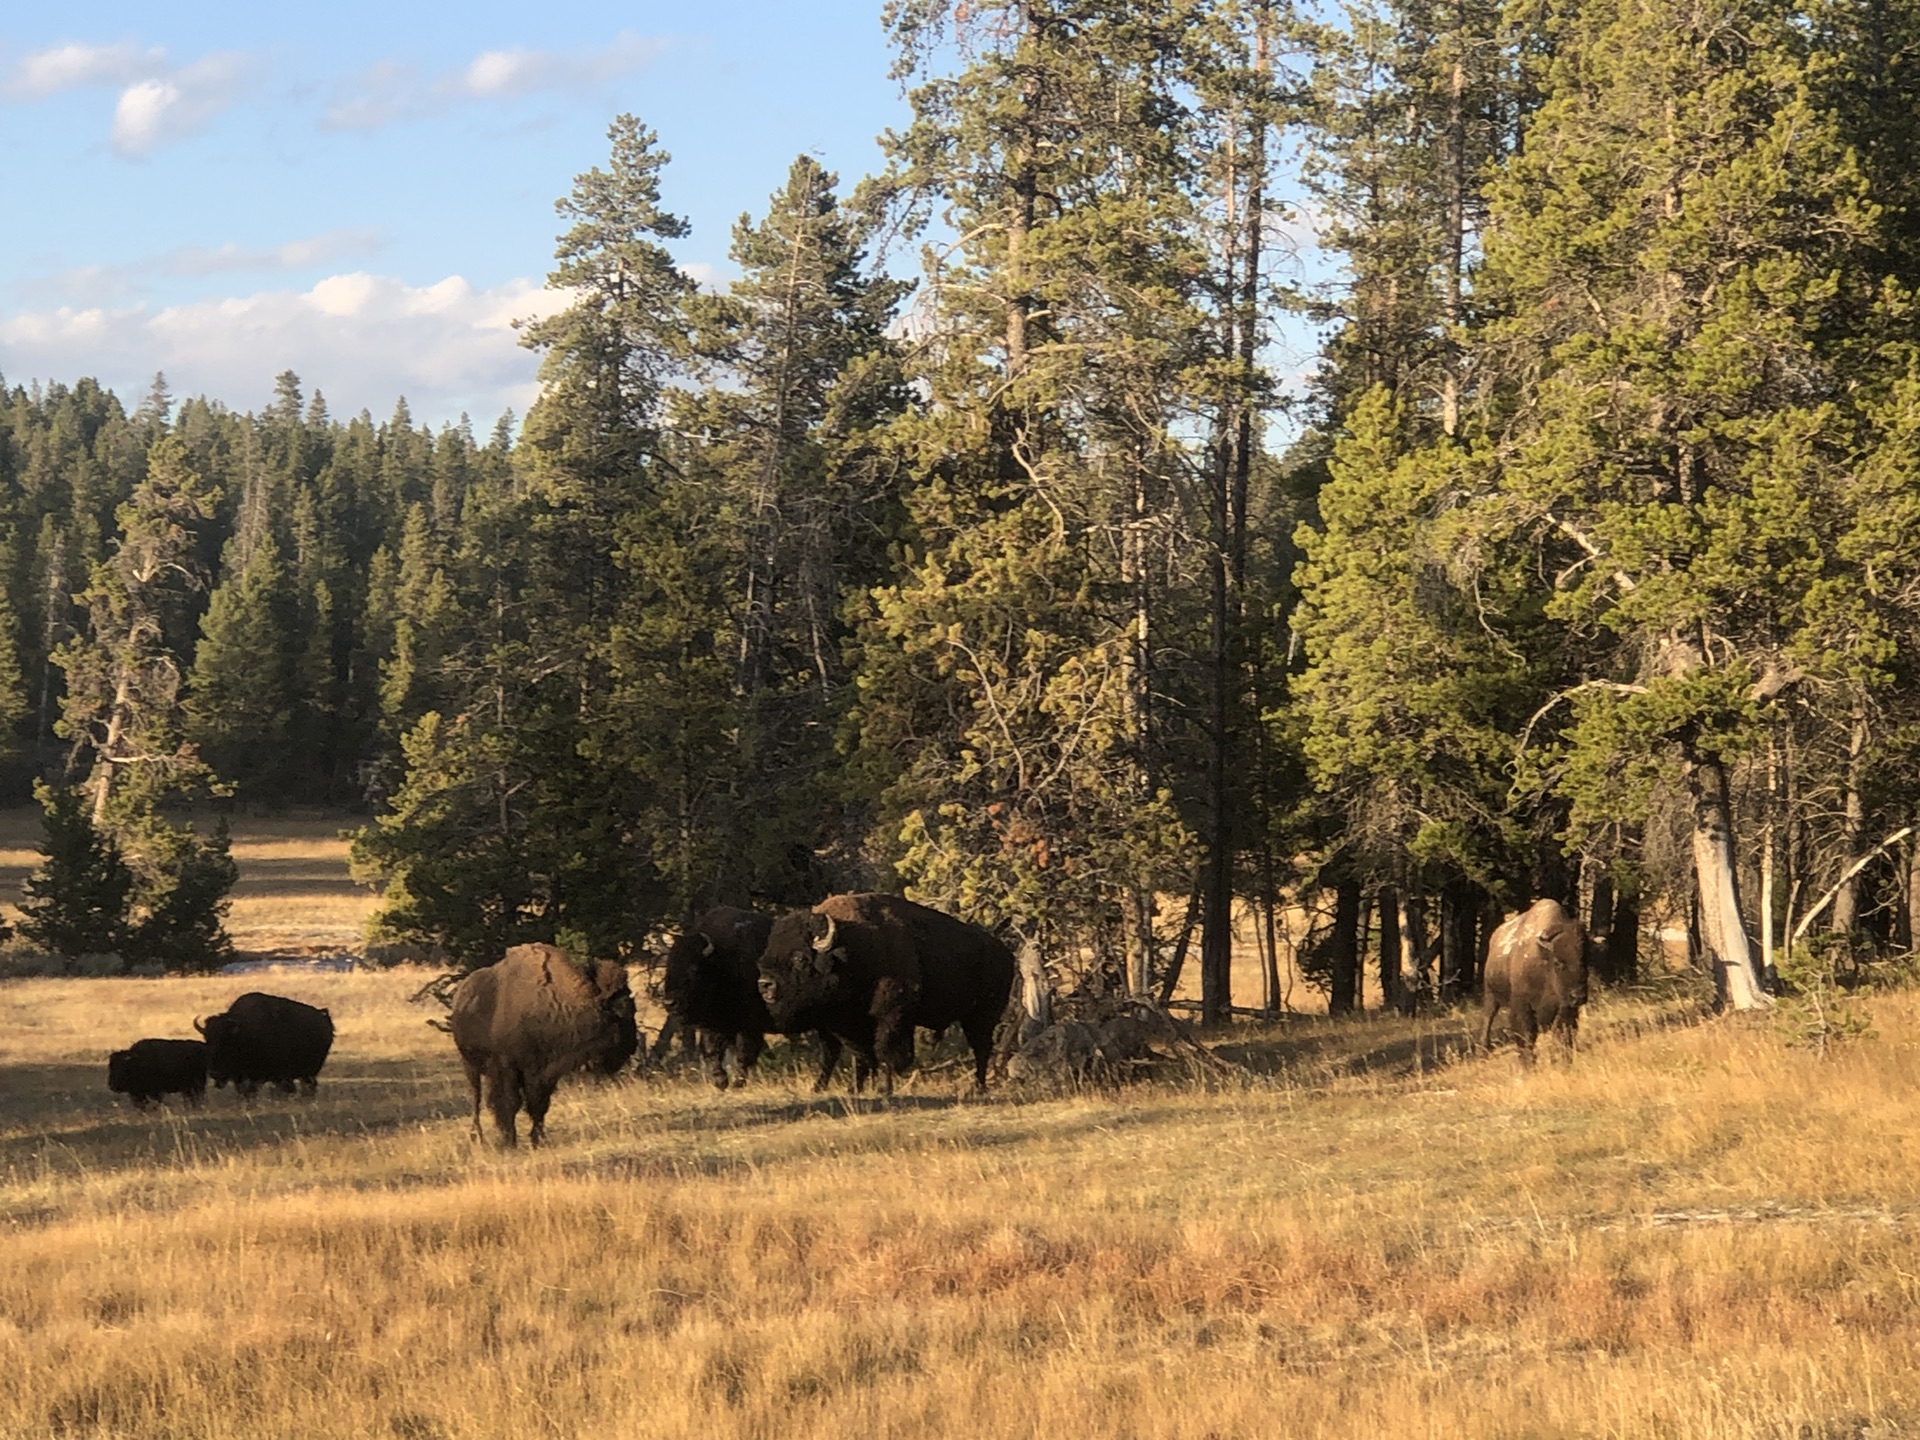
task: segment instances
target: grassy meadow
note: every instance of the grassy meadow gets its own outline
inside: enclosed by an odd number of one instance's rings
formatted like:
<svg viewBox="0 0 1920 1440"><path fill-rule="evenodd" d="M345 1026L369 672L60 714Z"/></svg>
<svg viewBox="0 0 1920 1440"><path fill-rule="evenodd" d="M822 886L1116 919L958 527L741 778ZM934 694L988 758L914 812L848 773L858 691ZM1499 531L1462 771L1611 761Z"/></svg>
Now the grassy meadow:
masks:
<svg viewBox="0 0 1920 1440"><path fill-rule="evenodd" d="M210 1092L205 1109L138 1113L104 1091L104 1050L141 1034L174 1034L258 979L10 980L0 991L0 1436L154 1437L813 1436L1894 1436L1920 1433L1920 997L1895 992L1870 1001L1876 1034L1821 1059L1786 1046L1776 1028L1708 1021L1682 990L1600 999L1572 1068L1462 1056L1467 1017L1241 1025L1217 1046L1249 1069L1244 1082L958 1099L950 1073L918 1078L891 1107L804 1091L805 1057L776 1048L768 1075L721 1095L686 1073L562 1087L544 1151L504 1153L468 1138L465 1088L449 1043L408 1000L421 971L285 977L270 987L332 1007L340 1036L316 1101Z"/></svg>

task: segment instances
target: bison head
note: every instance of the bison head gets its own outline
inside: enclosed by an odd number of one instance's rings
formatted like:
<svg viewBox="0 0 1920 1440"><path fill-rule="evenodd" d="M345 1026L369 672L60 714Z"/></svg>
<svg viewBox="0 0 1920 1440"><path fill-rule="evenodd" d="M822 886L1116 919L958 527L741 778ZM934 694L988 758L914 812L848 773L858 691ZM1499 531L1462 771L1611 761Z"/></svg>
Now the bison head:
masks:
<svg viewBox="0 0 1920 1440"><path fill-rule="evenodd" d="M234 1079L232 1048L237 1039L239 1029L230 1015L219 1014L207 1018L204 1022L197 1017L193 1022L194 1029L203 1036L206 1043L207 1076L216 1088L222 1088L230 1079Z"/></svg>
<svg viewBox="0 0 1920 1440"><path fill-rule="evenodd" d="M1551 980L1556 999L1564 1008L1577 1009L1587 1002L1587 970L1584 938L1578 925L1568 924L1537 933L1534 938L1540 957Z"/></svg>
<svg viewBox="0 0 1920 1440"><path fill-rule="evenodd" d="M590 1066L608 1075L617 1074L630 1060L638 1048L636 1009L625 967L615 961L601 960L594 964L590 977L601 1017L601 1040L589 1062Z"/></svg>
<svg viewBox="0 0 1920 1440"><path fill-rule="evenodd" d="M799 1015L822 1002L838 986L838 970L847 958L833 917L811 911L783 917L773 927L759 964L758 990L777 1026L790 1027Z"/></svg>
<svg viewBox="0 0 1920 1440"><path fill-rule="evenodd" d="M703 968L716 949L713 939L700 931L690 931L674 938L668 948L661 992L663 1003L670 1013L684 1015L692 1011L701 982Z"/></svg>
<svg viewBox="0 0 1920 1440"><path fill-rule="evenodd" d="M108 1088L112 1093L126 1093L132 1083L132 1051L128 1049L112 1052L109 1057L108 1080Z"/></svg>

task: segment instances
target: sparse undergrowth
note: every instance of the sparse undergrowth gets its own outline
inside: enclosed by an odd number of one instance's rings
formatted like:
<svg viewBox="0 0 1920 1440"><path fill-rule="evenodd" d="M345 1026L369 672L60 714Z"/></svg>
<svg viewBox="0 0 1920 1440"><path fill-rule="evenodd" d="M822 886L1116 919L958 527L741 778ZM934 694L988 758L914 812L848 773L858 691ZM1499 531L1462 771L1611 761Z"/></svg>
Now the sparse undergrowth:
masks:
<svg viewBox="0 0 1920 1440"><path fill-rule="evenodd" d="M1244 1085L1154 1087L960 1103L942 1075L920 1082L891 1109L806 1094L797 1064L724 1096L687 1077L563 1088L545 1152L502 1154L465 1138L465 1094L449 1049L404 999L421 975L301 976L287 991L332 1006L341 1034L317 1103L211 1096L205 1110L136 1114L103 1090L103 1051L138 1034L176 1033L230 996L234 981L34 980L0 983L0 1226L0 1435L225 1436L770 1435L1883 1436L1920 1433L1920 1174L1911 1119L1920 1095L1920 995L1875 995L1873 1037L1813 1058L1767 1026L1702 1021L1695 997L1656 990L1596 1004L1572 1069L1461 1055L1469 1016L1240 1028L1218 1048L1256 1072Z"/></svg>

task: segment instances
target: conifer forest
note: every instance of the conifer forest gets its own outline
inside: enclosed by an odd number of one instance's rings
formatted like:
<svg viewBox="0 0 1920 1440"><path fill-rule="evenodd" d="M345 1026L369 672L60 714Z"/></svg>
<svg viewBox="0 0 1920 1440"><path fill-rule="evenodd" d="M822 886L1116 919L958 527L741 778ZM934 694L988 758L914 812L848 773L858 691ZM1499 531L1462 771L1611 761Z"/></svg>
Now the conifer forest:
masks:
<svg viewBox="0 0 1920 1440"><path fill-rule="evenodd" d="M1909 0L1391 0L1318 8L1250 0L893 0L884 17L912 113L865 178L806 155L733 236L734 281L701 289L674 259L687 228L661 198L674 138L621 114L590 169L562 177L551 282L571 303L520 331L543 365L530 413L430 427L409 414L341 416L291 371L258 414L167 388L121 397L82 377L0 390L0 703L11 797L45 806L51 856L22 922L66 953L114 947L194 966L225 956L218 901L232 881L219 807L334 806L360 816L355 873L384 886L383 935L477 964L529 939L619 956L711 904L810 905L834 890L896 890L1032 943L1063 974L1163 998L1196 974L1206 1020L1277 1006L1283 946L1345 1012L1375 983L1388 1004L1465 996L1498 916L1540 895L1581 907L1607 979L1630 978L1658 923L1684 928L1729 1006L1751 1008L1807 953L1863 962L1920 936L1920 90L1920 6ZM1258 937L1264 993L1233 993L1233 917Z"/></svg>

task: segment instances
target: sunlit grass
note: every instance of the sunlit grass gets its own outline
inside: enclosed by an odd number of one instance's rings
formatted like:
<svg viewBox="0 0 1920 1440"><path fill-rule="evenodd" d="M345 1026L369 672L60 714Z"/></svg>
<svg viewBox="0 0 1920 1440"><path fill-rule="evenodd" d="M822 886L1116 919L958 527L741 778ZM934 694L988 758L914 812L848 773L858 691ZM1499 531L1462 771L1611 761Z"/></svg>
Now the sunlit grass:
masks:
<svg viewBox="0 0 1920 1440"><path fill-rule="evenodd" d="M687 1077L562 1087L548 1150L505 1154L466 1139L466 1093L449 1045L406 1000L418 972L290 977L271 986L333 1008L340 1036L316 1102L211 1095L206 1110L138 1114L104 1092L104 1050L141 1034L174 1034L256 980L25 981L0 984L0 1435L19 1436L973 1435L1894 1436L1920 1427L1920 1165L1912 1117L1920 1100L1920 1002L1905 994L1872 1001L1878 1035L1823 1062L1787 1048L1771 1028L1697 1021L1694 1001L1665 994L1599 1004L1572 1069L1458 1058L1466 1017L1242 1027L1223 1048L1265 1073L1242 1084L960 1101L946 1076L919 1079L893 1108L806 1094L799 1064L724 1096Z"/></svg>

